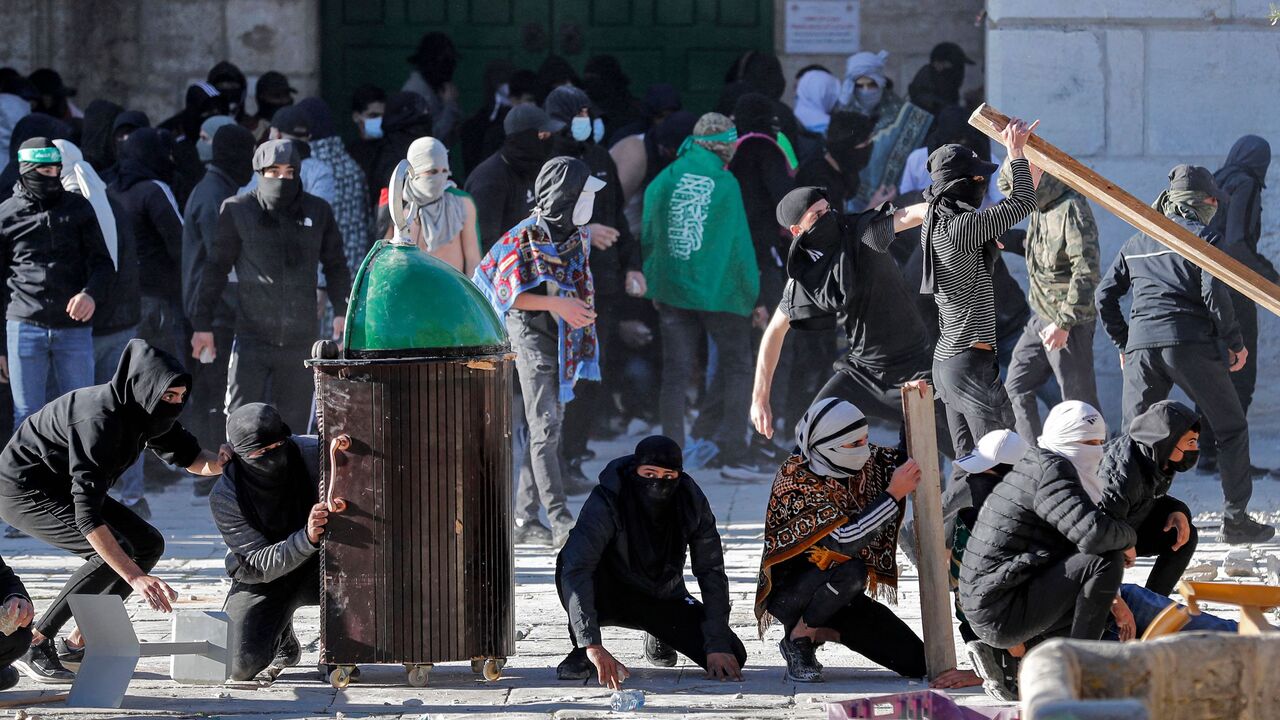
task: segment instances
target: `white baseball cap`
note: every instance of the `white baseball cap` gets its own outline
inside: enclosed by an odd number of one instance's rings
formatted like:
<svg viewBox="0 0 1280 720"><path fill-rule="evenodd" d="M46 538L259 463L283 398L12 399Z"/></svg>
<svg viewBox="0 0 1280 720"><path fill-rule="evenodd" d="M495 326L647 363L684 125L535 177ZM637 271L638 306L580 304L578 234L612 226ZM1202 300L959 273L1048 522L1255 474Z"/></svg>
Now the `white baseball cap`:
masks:
<svg viewBox="0 0 1280 720"><path fill-rule="evenodd" d="M972 452L965 456L955 460L955 464L965 471L972 474L981 473L1001 464L1015 465L1029 449L1030 445L1014 431L1002 429L990 432L981 438Z"/></svg>

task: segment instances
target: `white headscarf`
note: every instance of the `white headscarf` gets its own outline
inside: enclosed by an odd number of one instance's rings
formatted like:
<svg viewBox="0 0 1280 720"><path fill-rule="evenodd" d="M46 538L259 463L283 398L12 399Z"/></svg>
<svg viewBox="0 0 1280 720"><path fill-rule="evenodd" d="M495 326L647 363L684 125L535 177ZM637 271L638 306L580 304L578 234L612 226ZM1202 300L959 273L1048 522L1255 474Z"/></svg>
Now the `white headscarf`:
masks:
<svg viewBox="0 0 1280 720"><path fill-rule="evenodd" d="M407 154L411 174L405 185L405 194L414 210L408 216L416 215L419 219L428 253L434 251L450 242L461 230L465 221L465 206L461 197L446 190L456 186L447 174L439 174L429 177L413 177L427 169L450 169L447 147L432 136L415 139L408 149Z"/></svg>
<svg viewBox="0 0 1280 720"><path fill-rule="evenodd" d="M840 82L826 70L815 69L807 72L799 78L796 88L796 99L795 114L798 121L808 130L821 133L825 131L830 121L830 112L839 100Z"/></svg>
<svg viewBox="0 0 1280 720"><path fill-rule="evenodd" d="M118 269L118 241L116 220L107 195L107 187L90 164L84 161L82 151L75 144L63 139L54 139L53 143L59 150L62 160L60 180L65 190L80 194L88 200L95 213L104 241L114 266Z"/></svg>
<svg viewBox="0 0 1280 720"><path fill-rule="evenodd" d="M839 101L842 106L848 106L852 103L854 96L854 89L857 78L865 76L872 78L882 90L886 87L885 64L888 54L884 49L877 53L873 53L865 51L849 56L846 61L846 69L840 92Z"/></svg>
<svg viewBox="0 0 1280 720"><path fill-rule="evenodd" d="M864 443L861 447L846 448L841 446L868 438L868 425L864 414L852 403L836 398L820 398L809 407L796 426L796 441L801 453L814 473L832 477L848 477L859 473L870 457L870 446Z"/></svg>
<svg viewBox="0 0 1280 720"><path fill-rule="evenodd" d="M1105 448L1101 445L1085 445L1082 441L1106 439L1106 425L1101 413L1090 405L1080 401L1065 401L1054 407L1045 422L1043 432L1038 441L1039 447L1064 457L1071 461L1079 476L1083 487L1093 502L1097 503L1103 494L1098 472Z"/></svg>

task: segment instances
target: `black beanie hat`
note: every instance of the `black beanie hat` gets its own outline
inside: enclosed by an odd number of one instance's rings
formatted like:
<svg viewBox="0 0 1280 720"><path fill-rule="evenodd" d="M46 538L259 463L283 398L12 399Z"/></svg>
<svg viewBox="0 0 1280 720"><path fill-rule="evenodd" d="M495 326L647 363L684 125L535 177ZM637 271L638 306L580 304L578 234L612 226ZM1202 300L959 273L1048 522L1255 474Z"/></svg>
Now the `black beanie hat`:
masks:
<svg viewBox="0 0 1280 720"><path fill-rule="evenodd" d="M793 225L797 225L809 207L819 200L829 198L824 189L819 187L809 186L794 189L786 194L778 204L776 210L776 220L785 230Z"/></svg>
<svg viewBox="0 0 1280 720"><path fill-rule="evenodd" d="M634 456L634 466L650 465L679 472L683 472L682 455L681 447L673 440L663 435L654 435L641 440L636 446Z"/></svg>
<svg viewBox="0 0 1280 720"><path fill-rule="evenodd" d="M218 128L212 140L212 159L211 164L226 173L233 181L242 186L252 179L254 150L256 141L252 132L242 126L233 123Z"/></svg>

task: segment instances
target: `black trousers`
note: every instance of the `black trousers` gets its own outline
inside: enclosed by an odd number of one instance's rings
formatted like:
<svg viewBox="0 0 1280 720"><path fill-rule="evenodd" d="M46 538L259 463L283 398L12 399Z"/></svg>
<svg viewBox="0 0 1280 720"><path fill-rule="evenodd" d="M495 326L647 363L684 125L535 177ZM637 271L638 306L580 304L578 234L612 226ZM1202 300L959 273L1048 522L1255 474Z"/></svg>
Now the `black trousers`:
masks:
<svg viewBox="0 0 1280 720"><path fill-rule="evenodd" d="M214 328L215 341L218 352L212 363L206 364L189 357L190 351L179 357L193 375L193 386L190 393L190 400L184 412L183 425L199 440L202 447L215 448L226 442L225 424L229 365L234 336L233 328Z"/></svg>
<svg viewBox="0 0 1280 720"><path fill-rule="evenodd" d="M263 402L273 404L287 424L298 432L305 432L310 425L314 387L313 375L303 364L310 356L311 343L295 345L277 346L247 338L237 337L234 342L229 364L226 409L228 415L243 405L256 402Z"/></svg>
<svg viewBox="0 0 1280 720"><path fill-rule="evenodd" d="M940 398L944 403L955 456L960 457L972 451L977 441L990 432L1002 429L1015 429L1015 419L1012 404L999 376L999 369L996 352L987 350L969 348L950 358L935 361L933 365L933 379Z"/></svg>
<svg viewBox="0 0 1280 720"><path fill-rule="evenodd" d="M706 637L702 627L706 617L704 604L690 596L667 598L653 597L615 583L596 581L595 588L595 605L599 627L623 627L648 633L705 669L707 665ZM732 651L741 667L745 665L747 654L745 647L739 638L734 634ZM564 595L560 578L560 569L557 565L556 580L557 592L564 606ZM570 627L569 634L575 653L585 653L585 649L579 647Z"/></svg>
<svg viewBox="0 0 1280 720"><path fill-rule="evenodd" d="M1070 328L1067 347L1047 352L1040 338L1040 333L1050 324L1033 312L1013 349L1005 384L1015 416L1017 433L1028 440L1039 436L1043 428L1040 416L1038 391L1049 379L1057 378L1063 400L1079 400L1097 408L1098 403L1093 357L1094 320Z"/></svg>
<svg viewBox="0 0 1280 720"><path fill-rule="evenodd" d="M905 677L922 677L927 674L923 644L911 629L887 607L865 595L867 573L865 565L860 559L851 560L824 571L801 557L784 563L779 567L767 603L769 612L782 623L788 635L802 618L809 627L830 628L839 633L840 643L855 652Z"/></svg>
<svg viewBox="0 0 1280 720"><path fill-rule="evenodd" d="M1002 590L1007 596L997 612L989 609L964 612L973 629L982 640L993 647L1007 649L1022 643L1032 643L1048 637L1068 636L1074 639L1099 640L1104 632L1111 607L1122 582L1124 567L1123 552L1118 550L1102 555L1078 553L1065 557L1016 587Z"/></svg>
<svg viewBox="0 0 1280 720"><path fill-rule="evenodd" d="M73 572L55 599L38 621L35 629L47 637L55 637L72 615L68 597L76 594L99 595L115 594L123 599L132 594L132 589L95 551L75 525L75 515L70 494L51 495L39 490L21 490L6 488L0 490L0 518L32 537L83 558L85 562ZM150 572L162 557L165 545L163 534L109 495L103 499L102 517L125 553L145 572Z"/></svg>
<svg viewBox="0 0 1280 720"><path fill-rule="evenodd" d="M300 607L319 605L319 560L317 555L296 570L269 583L249 584L234 581L222 608L228 614L230 623L231 679L238 681L251 680L269 665L281 643L290 631L294 612Z"/></svg>
<svg viewBox="0 0 1280 720"><path fill-rule="evenodd" d="M935 381L925 358L919 367L908 366L899 368L881 370L844 361L837 363L836 371L813 398L838 397L854 404L869 418L876 418L900 426L904 423L900 387L907 382L919 380ZM955 457L949 432L946 409L940 398L935 400L935 422L939 450L949 458Z"/></svg>
<svg viewBox="0 0 1280 720"><path fill-rule="evenodd" d="M23 627L16 630L9 636L0 635L0 669L10 666L13 662L24 654L30 646L32 641L32 631L30 627Z"/></svg>
<svg viewBox="0 0 1280 720"><path fill-rule="evenodd" d="M1189 523L1194 516L1183 502L1167 496L1156 499L1150 514L1136 530L1137 534L1136 552L1138 556L1156 558L1146 584L1147 589L1165 596L1171 595L1176 584L1190 563L1198 542L1198 531L1191 525L1189 541L1176 551L1171 548L1177 538L1176 530L1164 531L1164 527L1171 512L1185 513Z"/></svg>
<svg viewBox="0 0 1280 720"><path fill-rule="evenodd" d="M1245 346L1249 353L1249 358L1244 367L1234 373L1230 373L1230 379L1246 417L1251 405L1256 386L1259 361L1258 350L1258 312L1256 304L1236 292L1231 292L1236 318L1239 323ZM1211 423L1203 423L1199 441L1201 461L1210 460L1216 462L1218 455L1216 433Z"/></svg>

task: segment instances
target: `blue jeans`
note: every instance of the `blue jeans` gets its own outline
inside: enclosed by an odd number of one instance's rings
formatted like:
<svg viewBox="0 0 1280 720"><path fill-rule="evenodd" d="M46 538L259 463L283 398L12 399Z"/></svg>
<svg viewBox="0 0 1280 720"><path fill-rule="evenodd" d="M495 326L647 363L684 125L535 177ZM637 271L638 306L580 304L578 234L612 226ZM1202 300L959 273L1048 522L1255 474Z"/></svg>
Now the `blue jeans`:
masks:
<svg viewBox="0 0 1280 720"><path fill-rule="evenodd" d="M14 427L16 431L22 421L43 407L48 396L48 381L53 378L56 388L52 396L57 397L74 390L92 385L94 380L94 363L92 330L89 326L72 328L46 328L17 320L6 320L7 347L11 386L14 400Z"/></svg>
<svg viewBox="0 0 1280 720"><path fill-rule="evenodd" d="M120 357L129 341L135 337L137 328L128 328L109 334L97 335L93 336L94 384L104 384L109 382L117 369ZM122 474L113 489L121 498L125 504L129 505L144 497L143 463L141 457Z"/></svg>
<svg viewBox="0 0 1280 720"><path fill-rule="evenodd" d="M1137 631L1137 637L1141 637L1159 613L1174 602L1170 598L1135 584L1123 584L1120 593L1123 600L1133 614ZM1233 633L1237 632L1237 623L1202 611L1199 615L1192 615L1189 623L1184 627L1182 631L1215 631ZM1109 618L1107 627L1102 640L1119 640L1114 618Z"/></svg>

